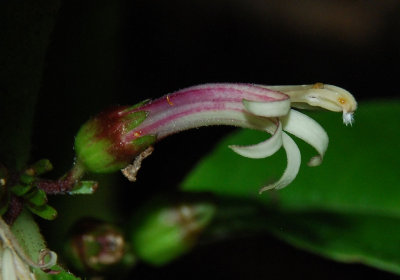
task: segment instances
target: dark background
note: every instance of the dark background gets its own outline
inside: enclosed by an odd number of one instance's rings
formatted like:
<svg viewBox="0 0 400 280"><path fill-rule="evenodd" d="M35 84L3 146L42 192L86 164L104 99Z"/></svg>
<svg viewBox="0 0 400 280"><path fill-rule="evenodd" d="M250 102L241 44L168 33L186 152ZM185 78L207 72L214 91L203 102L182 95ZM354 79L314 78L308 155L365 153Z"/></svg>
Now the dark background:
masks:
<svg viewBox="0 0 400 280"><path fill-rule="evenodd" d="M398 1L357 1L353 0L329 1L311 0L299 1L279 0L183 0L163 1L159 0L113 1L61 1L50 37L45 59L34 123L32 158L50 158L55 166L54 177L61 175L73 160L73 138L81 124L99 111L115 104L133 104L147 98L155 98L187 86L211 82L245 82L271 85L323 82L347 88L361 102L376 99L390 99L398 97L397 89L400 42L400 5ZM392 275L359 265L341 264L299 251L267 235L226 241L209 247L200 247L188 256L164 268L155 269L142 265L133 270L132 278L152 279L171 276L178 278L202 278L212 276L224 278L255 279L265 278L276 279L293 276L314 279L331 279L370 276L390 279ZM158 144L155 153L145 163L149 168L142 168L139 182L133 187L123 186L125 193L128 188L131 194L118 206L126 212L156 192L172 190L202 155L211 149L215 142L232 129L219 127L203 129L174 136ZM36 1L36 11L46 10L48 1Z"/></svg>

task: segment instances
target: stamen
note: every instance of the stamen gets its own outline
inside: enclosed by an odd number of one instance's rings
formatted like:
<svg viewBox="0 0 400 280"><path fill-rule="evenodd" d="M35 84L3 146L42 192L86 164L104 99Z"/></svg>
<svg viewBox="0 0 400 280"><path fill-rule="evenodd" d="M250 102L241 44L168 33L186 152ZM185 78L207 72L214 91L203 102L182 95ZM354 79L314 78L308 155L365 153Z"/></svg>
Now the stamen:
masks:
<svg viewBox="0 0 400 280"><path fill-rule="evenodd" d="M351 126L354 121L354 117L353 113L343 112L343 122L346 126L349 125Z"/></svg>

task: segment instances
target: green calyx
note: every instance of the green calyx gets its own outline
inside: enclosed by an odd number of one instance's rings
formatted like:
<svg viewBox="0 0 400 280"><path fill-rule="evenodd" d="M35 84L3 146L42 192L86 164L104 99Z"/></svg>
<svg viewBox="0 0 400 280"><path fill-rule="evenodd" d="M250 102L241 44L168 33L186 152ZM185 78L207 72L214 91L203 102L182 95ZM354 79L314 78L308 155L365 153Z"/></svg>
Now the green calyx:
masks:
<svg viewBox="0 0 400 280"><path fill-rule="evenodd" d="M148 112L144 111L137 111L126 116L124 119L126 122L126 129L129 131L133 130L135 128L139 125L147 118Z"/></svg>
<svg viewBox="0 0 400 280"><path fill-rule="evenodd" d="M75 139L75 149L77 156L78 160L83 164L88 171L96 173L108 173L113 171L117 168L115 163L116 159L109 151L112 145L112 141L108 139L99 139L96 135L97 130L96 123L92 121L87 122L89 123L84 124L78 133Z"/></svg>
<svg viewBox="0 0 400 280"><path fill-rule="evenodd" d="M215 213L215 205L205 201L194 203L184 203L176 205L169 204L159 205L154 208L150 205L146 208L142 209L134 219L132 225L132 229L130 235L133 248L138 257L145 262L155 266L160 266L168 263L178 258L190 250L196 243L199 236L212 220ZM153 205L157 205L158 201L154 201Z"/></svg>
<svg viewBox="0 0 400 280"><path fill-rule="evenodd" d="M138 150L141 151L145 150L146 148L155 143L156 139L157 139L156 135L147 135L139 137L132 141L131 142L132 147L133 147Z"/></svg>
<svg viewBox="0 0 400 280"><path fill-rule="evenodd" d="M156 140L156 135L145 135L137 138L131 141L126 141L126 135L141 124L147 118L148 112L144 111L138 111L129 113L127 108L119 111L112 111L108 113L104 113L95 118L90 120L83 125L79 131L75 139L75 148L77 156L77 160L84 166L86 170L95 173L110 173L123 168L132 162L134 158L149 146L153 144Z"/></svg>

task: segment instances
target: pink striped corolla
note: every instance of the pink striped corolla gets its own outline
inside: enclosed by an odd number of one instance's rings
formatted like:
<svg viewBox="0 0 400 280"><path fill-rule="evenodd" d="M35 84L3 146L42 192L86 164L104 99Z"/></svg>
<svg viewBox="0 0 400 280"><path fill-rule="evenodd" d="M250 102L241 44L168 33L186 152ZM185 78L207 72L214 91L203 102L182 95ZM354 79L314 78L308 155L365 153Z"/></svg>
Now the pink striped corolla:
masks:
<svg viewBox="0 0 400 280"><path fill-rule="evenodd" d="M328 145L328 137L324 129L314 120L290 107L305 109L312 107L318 107L333 111L343 112L343 120L347 125L353 121L352 116L357 107L356 101L349 92L339 87L321 84L294 86L270 86L247 84L218 83L189 87L167 95L153 101L146 101L132 107L121 107L102 113L85 124L78 133L75 144L78 161L89 171L102 173L122 169L125 176L134 181L142 159L148 155L153 144L169 135L185 130L209 125L228 125L265 131L272 136L260 143L247 146L233 145L229 147L239 155L250 158L264 158L270 156L283 147L287 156L287 166L281 178L276 182L261 188L260 192L271 189L280 189L291 183L298 173L301 161L300 152L296 144L287 132L303 140L315 148L318 154L309 161L309 166L317 166L321 163ZM135 159L134 164L128 164Z"/></svg>

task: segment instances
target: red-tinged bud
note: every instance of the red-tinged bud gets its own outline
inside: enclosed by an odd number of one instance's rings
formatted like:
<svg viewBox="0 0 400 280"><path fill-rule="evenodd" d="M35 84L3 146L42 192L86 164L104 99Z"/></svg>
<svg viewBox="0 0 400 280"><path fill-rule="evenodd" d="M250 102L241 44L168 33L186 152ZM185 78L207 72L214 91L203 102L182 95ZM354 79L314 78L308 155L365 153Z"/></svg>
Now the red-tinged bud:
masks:
<svg viewBox="0 0 400 280"><path fill-rule="evenodd" d="M77 155L77 160L84 166L86 170L96 173L107 173L116 171L126 166L133 161L133 159L145 149L154 143L156 138L154 135L136 135L128 137L125 136L146 119L148 113L144 111L128 112L133 107L117 107L102 113L91 119L82 126L77 135L75 141L75 148Z"/></svg>
<svg viewBox="0 0 400 280"><path fill-rule="evenodd" d="M75 224L70 234L65 248L67 257L74 268L79 271L86 274L106 274L123 270L132 266L135 262L135 258L129 249L129 247L125 240L124 235L120 229L113 225L105 222L89 218L86 218L79 221Z"/></svg>

